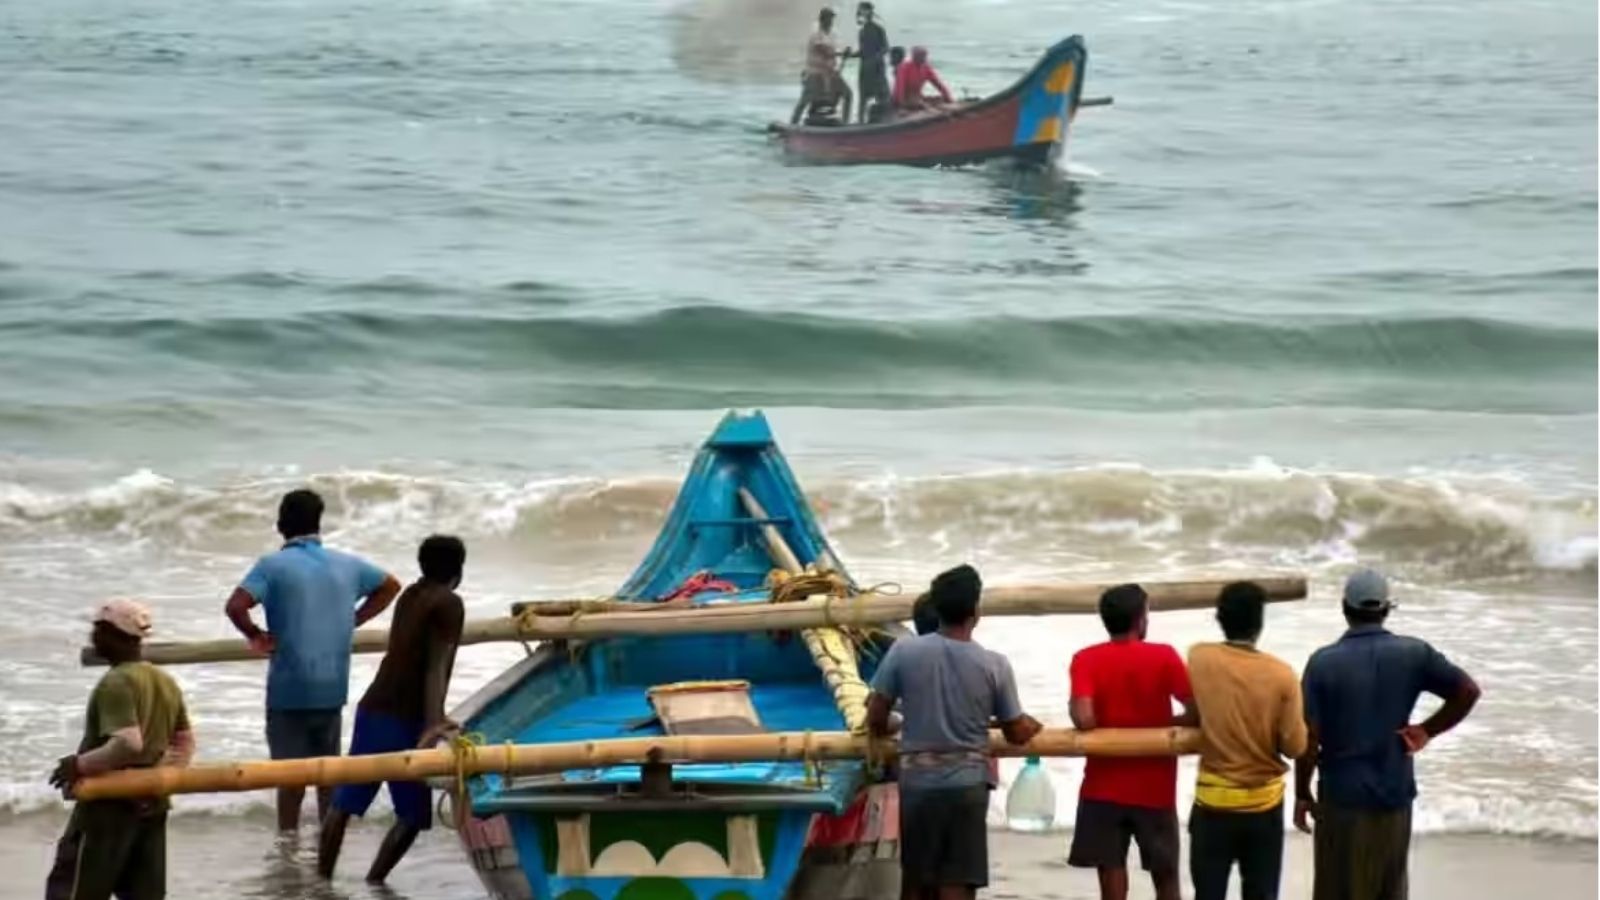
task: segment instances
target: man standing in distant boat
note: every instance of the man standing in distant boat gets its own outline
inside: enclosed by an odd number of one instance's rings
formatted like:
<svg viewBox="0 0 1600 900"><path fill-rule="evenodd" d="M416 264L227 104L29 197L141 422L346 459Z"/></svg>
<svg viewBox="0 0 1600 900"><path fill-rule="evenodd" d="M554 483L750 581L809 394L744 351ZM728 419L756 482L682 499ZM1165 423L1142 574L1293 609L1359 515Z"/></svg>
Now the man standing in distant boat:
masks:
<svg viewBox="0 0 1600 900"><path fill-rule="evenodd" d="M340 755L342 708L346 701L353 629L382 613L400 591L397 579L361 558L323 547L320 535L323 501L315 492L305 489L288 492L280 503L277 528L285 542L280 550L260 558L226 602L225 613L255 651L270 656L266 695L266 738L272 759L290 759ZM297 831L305 788L278 788L277 819L280 832ZM325 817L332 792L330 788L317 788L318 819ZM252 621L250 610L258 604L265 609L268 629L264 631Z"/></svg>
<svg viewBox="0 0 1600 900"><path fill-rule="evenodd" d="M868 701L868 729L876 738L890 734L890 710L899 700L902 718L899 765L902 898L909 900L967 900L988 883L986 815L989 802L989 722L995 719L1009 744L1026 744L1042 726L1021 710L1011 666L1005 657L974 642L972 635L979 618L981 580L974 568L964 565L940 574L932 583L927 599L940 620L937 632L897 640L879 665Z"/></svg>
<svg viewBox="0 0 1600 900"><path fill-rule="evenodd" d="M885 29L876 18L874 4L864 0L857 5L856 18L860 27L857 50L859 58L858 83L859 106L857 120L863 123L880 119L890 111L891 95L885 59L889 49L889 40Z"/></svg>
<svg viewBox="0 0 1600 900"><path fill-rule="evenodd" d="M374 680L358 704L350 750L351 756L404 751L431 745L457 725L445 716L444 704L464 621L464 604L455 591L464 575L465 547L458 538L436 534L423 541L417 554L422 578L405 589L397 601L386 652ZM365 880L372 885L382 883L421 833L432 826L431 793L426 783L404 781L387 783L397 819L383 841ZM318 872L331 879L350 816L363 816L378 793L379 783L343 785L335 791L331 810L323 822L318 855Z"/></svg>
<svg viewBox="0 0 1600 900"><path fill-rule="evenodd" d="M188 765L196 745L181 690L169 674L141 659L143 639L152 631L150 611L133 600L118 599L103 605L95 615L91 640L97 654L111 667L92 691L86 714L84 734L77 753L61 758L49 781L70 799L78 779L121 769ZM45 900L108 900L114 895L121 900L163 900L166 887L166 829L168 805L166 798L91 800L75 805L46 882Z"/></svg>
<svg viewBox="0 0 1600 900"><path fill-rule="evenodd" d="M1295 827L1314 834L1314 900L1405 900L1408 893L1407 861L1416 788L1412 758L1467 717L1481 695L1477 683L1424 640L1392 634L1382 626L1393 608L1386 578L1367 568L1348 577L1341 602L1348 629L1339 641L1315 651L1301 676L1309 738L1307 752L1296 765ZM1416 702L1424 691L1444 699L1443 707L1418 725L1410 722ZM1319 793L1312 795L1312 775L1320 768Z"/></svg>
<svg viewBox="0 0 1600 900"><path fill-rule="evenodd" d="M1097 870L1102 900L1126 900L1129 888L1127 858L1130 841L1138 844L1141 865L1150 873L1158 900L1180 900L1179 833L1176 811L1177 760L1174 756L1121 758L1093 757L1086 759L1068 864ZM1193 725L1197 721L1187 671L1177 652L1169 645L1147 642L1148 596L1138 584L1127 584L1108 589L1099 600L1099 613L1110 640L1078 651L1070 664L1070 716L1076 728L1087 731L1099 728L1147 728ZM1173 717L1174 699L1186 708L1180 717Z"/></svg>
<svg viewBox="0 0 1600 900"><path fill-rule="evenodd" d="M1188 668L1203 737L1195 801L1189 819L1190 843L1189 860L1195 900L1225 900L1231 871L1236 861L1240 872L1242 900L1277 900L1281 876L1284 829L1283 805L1287 757L1294 760L1305 752L1307 739L1298 677L1287 663L1255 647L1264 626L1265 593L1256 583L1238 582L1224 586L1217 601L1216 618L1226 641L1197 644L1189 650Z"/></svg>
<svg viewBox="0 0 1600 900"><path fill-rule="evenodd" d="M911 58L899 64L896 71L893 92L893 104L897 110L920 111L954 102L951 93L929 61L929 55L926 47L918 46L912 49ZM932 84L938 92L938 99L923 96L923 89L926 84Z"/></svg>
<svg viewBox="0 0 1600 900"><path fill-rule="evenodd" d="M840 59L850 54L848 50L841 51L837 46L833 32L835 13L831 8L823 8L819 14L818 28L807 41L805 67L802 78L802 95L792 114L791 124L798 124L815 106L838 108L843 123L848 125L852 101L851 92L839 71Z"/></svg>

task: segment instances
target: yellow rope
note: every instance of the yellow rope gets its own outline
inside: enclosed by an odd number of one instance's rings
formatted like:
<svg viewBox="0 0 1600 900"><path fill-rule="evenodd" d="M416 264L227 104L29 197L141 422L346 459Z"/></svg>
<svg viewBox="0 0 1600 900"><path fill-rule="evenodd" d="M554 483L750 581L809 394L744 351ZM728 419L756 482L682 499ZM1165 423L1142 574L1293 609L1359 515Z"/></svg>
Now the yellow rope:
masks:
<svg viewBox="0 0 1600 900"><path fill-rule="evenodd" d="M465 821L470 807L467 790L468 766L475 767L478 747L483 745L485 739L481 733L460 733L450 740L449 746L453 754L455 790L452 800L455 824L458 829Z"/></svg>

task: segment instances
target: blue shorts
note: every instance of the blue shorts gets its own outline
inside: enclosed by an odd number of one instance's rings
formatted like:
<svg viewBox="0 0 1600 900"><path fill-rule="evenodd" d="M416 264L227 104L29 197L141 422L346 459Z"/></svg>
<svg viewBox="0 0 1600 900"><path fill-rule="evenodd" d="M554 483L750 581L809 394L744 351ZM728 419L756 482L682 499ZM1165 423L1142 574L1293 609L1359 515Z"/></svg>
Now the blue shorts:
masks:
<svg viewBox="0 0 1600 900"><path fill-rule="evenodd" d="M357 707L350 749L351 756L415 750L425 727L421 721L408 721L381 713L367 711ZM430 829L432 822L431 791L425 782L391 781L387 785L397 819L420 830ZM380 782L362 784L349 784L336 787L333 799L334 807L351 815L362 817L378 794Z"/></svg>

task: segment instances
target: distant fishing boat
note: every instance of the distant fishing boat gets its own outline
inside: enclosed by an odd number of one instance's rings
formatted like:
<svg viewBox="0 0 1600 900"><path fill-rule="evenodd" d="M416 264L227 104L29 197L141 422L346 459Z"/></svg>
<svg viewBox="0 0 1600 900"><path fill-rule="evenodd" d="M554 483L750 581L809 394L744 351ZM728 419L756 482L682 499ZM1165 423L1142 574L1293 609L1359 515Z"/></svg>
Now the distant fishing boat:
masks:
<svg viewBox="0 0 1600 900"><path fill-rule="evenodd" d="M611 766L510 779L490 774L467 781L471 815L460 826L460 838L491 896L500 900L668 900L768 900L898 896L898 798L893 784L873 785L860 760L816 766L801 762ZM837 630L821 629L799 635L768 632L618 637L541 647L468 700L453 716L486 744L532 744L671 734L722 734L764 731L836 731L856 726L873 661L902 628L891 626L873 638L853 643ZM670 599L691 604L768 603L770 573L812 566L849 578L840 569L761 413L726 417L700 449L656 543L616 596L643 602ZM818 654L843 662L843 672L827 678ZM830 682L854 684L857 696L844 697Z"/></svg>
<svg viewBox="0 0 1600 900"><path fill-rule="evenodd" d="M899 164L929 166L970 164L1003 157L1037 165L1054 164L1064 149L1072 122L1082 102L1087 53L1081 36L1071 36L1052 47L1031 71L1009 88L988 98L880 123L842 126L774 124L768 129L790 159L813 164Z"/></svg>

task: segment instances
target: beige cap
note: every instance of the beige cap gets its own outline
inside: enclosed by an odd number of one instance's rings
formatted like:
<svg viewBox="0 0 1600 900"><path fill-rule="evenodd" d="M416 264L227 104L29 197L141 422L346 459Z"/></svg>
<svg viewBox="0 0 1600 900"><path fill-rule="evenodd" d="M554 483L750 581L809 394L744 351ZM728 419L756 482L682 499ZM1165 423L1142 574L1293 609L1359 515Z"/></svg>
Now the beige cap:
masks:
<svg viewBox="0 0 1600 900"><path fill-rule="evenodd" d="M148 637L152 630L152 617L149 609L143 604L131 599L118 598L109 601L99 607L93 618L94 623L105 622L127 635L139 638Z"/></svg>

